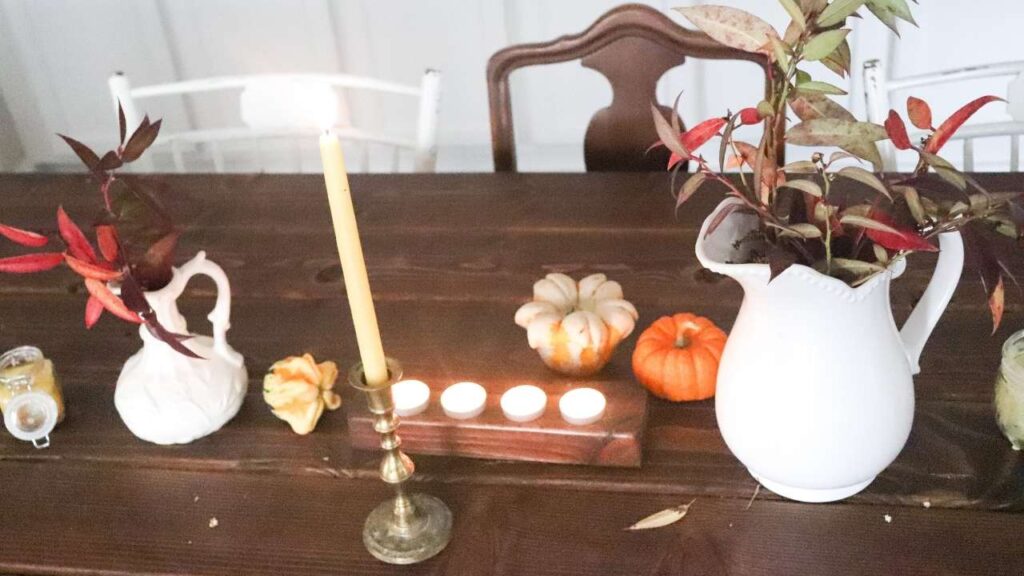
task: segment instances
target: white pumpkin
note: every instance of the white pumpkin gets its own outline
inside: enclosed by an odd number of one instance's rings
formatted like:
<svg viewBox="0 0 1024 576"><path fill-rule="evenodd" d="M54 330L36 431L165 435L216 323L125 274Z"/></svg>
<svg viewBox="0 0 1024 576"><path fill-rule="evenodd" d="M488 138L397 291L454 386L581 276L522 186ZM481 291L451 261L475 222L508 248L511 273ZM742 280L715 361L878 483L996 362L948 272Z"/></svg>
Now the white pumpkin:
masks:
<svg viewBox="0 0 1024 576"><path fill-rule="evenodd" d="M526 329L529 345L538 351L544 362L554 370L571 375L582 376L595 373L605 366L618 343L630 335L634 329L638 314L634 306L623 298L622 287L616 282L608 280L604 274L592 274L577 282L565 274L552 273L534 284L532 301L519 308L514 316L516 324Z"/></svg>

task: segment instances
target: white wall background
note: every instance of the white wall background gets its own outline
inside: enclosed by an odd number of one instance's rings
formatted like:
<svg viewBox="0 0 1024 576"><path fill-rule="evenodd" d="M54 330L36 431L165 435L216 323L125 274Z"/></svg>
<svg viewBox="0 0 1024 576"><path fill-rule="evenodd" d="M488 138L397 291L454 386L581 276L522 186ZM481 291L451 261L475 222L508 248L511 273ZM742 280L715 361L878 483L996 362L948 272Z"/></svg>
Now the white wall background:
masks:
<svg viewBox="0 0 1024 576"><path fill-rule="evenodd" d="M611 0L189 0L0 0L0 168L59 169L75 160L53 133L68 133L98 147L111 146L116 128L105 80L112 71L124 70L136 85L228 74L272 72L347 72L416 85L425 67L444 71L440 137L440 171L482 171L491 170L489 122L484 71L489 55L508 44L546 40L582 30L619 1ZM914 7L921 28L905 27L900 41L869 16L853 25L854 78L834 83L847 87L851 95L838 99L863 117L859 70L862 62L875 57L887 61L892 75L908 75L989 62L1024 59L1024 4L1019 0L931 0ZM599 75L575 62L517 72L513 76L513 101L521 170L582 171L582 136L591 115L610 101L610 89ZM762 81L750 64L691 61L662 78L659 97L667 103L682 89L684 119L689 123L757 102ZM223 95L166 100L148 108L150 115L164 118L168 130L239 124L237 97ZM367 99L352 93L348 102L355 125L396 133L411 133L416 109L397 100ZM1004 94L1008 78L919 91L941 119L960 104L982 93ZM978 169L1006 170L1008 141L995 139L977 144ZM784 11L773 0L715 0L755 12L782 30L787 21ZM279 169L279 155L257 150L239 170ZM318 170L313 142L306 144L298 169ZM977 117L982 120L1007 119L1003 104L986 107ZM654 0L646 2L665 12L672 6L701 3L690 0ZM959 161L959 149L949 150L950 160ZM905 95L898 95L896 104L900 109Z"/></svg>

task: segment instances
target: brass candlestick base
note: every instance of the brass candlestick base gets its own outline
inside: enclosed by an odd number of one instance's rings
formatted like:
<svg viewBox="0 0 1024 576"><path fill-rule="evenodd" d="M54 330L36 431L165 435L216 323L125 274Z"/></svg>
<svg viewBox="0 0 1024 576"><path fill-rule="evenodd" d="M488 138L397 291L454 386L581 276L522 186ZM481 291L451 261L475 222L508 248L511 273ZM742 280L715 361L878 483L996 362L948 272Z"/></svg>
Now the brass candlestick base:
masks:
<svg viewBox="0 0 1024 576"><path fill-rule="evenodd" d="M396 432L400 419L395 415L391 386L402 378L402 367L397 361L388 358L389 381L381 386L368 386L365 381L362 363L358 363L349 371L349 384L367 394L369 410L375 415L374 428L381 436L381 446L385 451L380 467L380 477L395 488L396 497L382 503L370 513L364 526L363 539L368 551L379 560L393 564L413 564L435 556L445 548L450 539L452 523L452 514L440 499L426 494L406 494L403 484L414 473L414 464L399 448L401 442Z"/></svg>

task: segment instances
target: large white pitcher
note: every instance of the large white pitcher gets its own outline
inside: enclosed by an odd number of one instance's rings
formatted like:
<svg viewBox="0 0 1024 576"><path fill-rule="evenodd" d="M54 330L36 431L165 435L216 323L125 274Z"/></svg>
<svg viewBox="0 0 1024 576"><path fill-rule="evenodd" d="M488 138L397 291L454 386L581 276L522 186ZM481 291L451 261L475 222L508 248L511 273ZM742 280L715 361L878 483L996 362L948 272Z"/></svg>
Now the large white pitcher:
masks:
<svg viewBox="0 0 1024 576"><path fill-rule="evenodd" d="M151 335L145 326L139 327L144 346L124 364L115 393L115 405L124 423L138 438L159 444L178 444L187 443L218 430L238 412L247 389L247 374L242 356L227 344L226 333L230 326L231 293L228 280L222 269L199 252L194 258L179 268L174 269L171 281L162 289L145 293L160 323L169 331L179 334L189 334L186 322L179 312L176 303L191 278L199 273L211 277L217 286L216 304L208 317L213 326L213 338L194 335L183 343L203 359L186 357Z"/></svg>
<svg viewBox="0 0 1024 576"><path fill-rule="evenodd" d="M769 283L768 264L734 264L746 260L735 244L757 225L757 216L734 212L710 235L705 234L717 213L736 199L727 199L705 221L696 243L696 255L704 267L739 281L745 295L722 356L717 380L716 411L719 428L729 448L763 486L785 497L806 502L823 502L843 499L862 490L897 457L908 437L914 414L913 375L920 371L918 360L927 339L949 301L959 281L963 263L963 245L958 232L939 236L940 253L936 270L921 299L902 328L896 326L890 309L889 282L903 272L906 260L901 259L856 289L803 265L792 266Z"/></svg>

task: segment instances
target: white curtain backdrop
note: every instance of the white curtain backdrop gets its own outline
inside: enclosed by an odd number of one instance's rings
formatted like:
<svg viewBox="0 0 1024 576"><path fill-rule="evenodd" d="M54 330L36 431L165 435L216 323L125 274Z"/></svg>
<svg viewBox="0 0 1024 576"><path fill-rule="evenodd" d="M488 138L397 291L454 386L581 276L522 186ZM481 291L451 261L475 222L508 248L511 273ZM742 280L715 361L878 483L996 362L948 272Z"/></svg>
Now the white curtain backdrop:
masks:
<svg viewBox="0 0 1024 576"><path fill-rule="evenodd" d="M443 70L439 171L486 171L491 169L489 124L484 71L489 55L508 44L546 40L581 30L619 2L611 0L383 0L45 0L0 0L0 167L8 169L64 168L75 160L53 133L68 133L98 147L112 145L116 130L105 80L112 71L124 70L137 86L214 75L271 72L346 72L416 85L425 67ZM1018 0L932 0L913 7L921 28L906 26L900 41L872 18L856 21L852 44L854 78L834 83L847 87L851 95L838 100L863 117L859 72L862 61L881 57L894 75L906 75L996 61L1024 59L1024 4ZM598 74L574 62L517 72L513 77L513 101L521 170L582 171L582 137L590 115L610 101L610 88ZM668 102L683 89L683 118L690 123L758 102L762 82L748 65L693 61L665 75L659 88L660 100ZM153 117L163 117L168 130L232 125L240 122L236 94L157 102L147 110ZM348 106L355 124L389 132L412 132L415 106L350 94ZM1006 80L965 82L955 87L920 90L940 118L974 96L986 93L1005 94ZM241 170L293 170L295 157L261 148L229 168ZM979 170L1006 170L1009 145L1005 138L978 142L976 156ZM765 0L715 0L756 12L781 29L788 19L777 2ZM318 171L314 141L298 149L297 170ZM989 106L976 116L980 120L1006 119L1004 105ZM673 0L647 2L661 10L700 2ZM959 145L948 150L950 159L959 162Z"/></svg>

